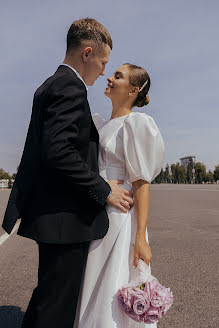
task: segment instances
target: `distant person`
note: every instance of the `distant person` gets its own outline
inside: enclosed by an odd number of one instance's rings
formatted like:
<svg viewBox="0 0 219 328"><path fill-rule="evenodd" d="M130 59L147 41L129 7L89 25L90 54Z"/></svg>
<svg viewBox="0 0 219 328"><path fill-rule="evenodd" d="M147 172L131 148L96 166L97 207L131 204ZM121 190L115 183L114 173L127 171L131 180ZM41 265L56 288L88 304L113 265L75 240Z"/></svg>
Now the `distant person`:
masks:
<svg viewBox="0 0 219 328"><path fill-rule="evenodd" d="M109 226L108 216L105 208L106 202L122 213L126 213L133 204L131 192L119 186L122 181L107 181L99 175L98 158L99 135L92 118L87 98L87 85L92 86L98 77L105 74L105 66L108 61L112 47L112 41L109 33L105 27L94 19L87 18L74 21L68 32L66 57L55 73L44 82L36 91L34 96L32 114L23 153L15 181L9 199L2 226L7 233L11 232L18 218L22 218L17 234L37 241L39 253L38 284L34 290L22 323L22 328L69 328L73 327L77 302L88 250L89 241L102 238L107 234Z"/></svg>

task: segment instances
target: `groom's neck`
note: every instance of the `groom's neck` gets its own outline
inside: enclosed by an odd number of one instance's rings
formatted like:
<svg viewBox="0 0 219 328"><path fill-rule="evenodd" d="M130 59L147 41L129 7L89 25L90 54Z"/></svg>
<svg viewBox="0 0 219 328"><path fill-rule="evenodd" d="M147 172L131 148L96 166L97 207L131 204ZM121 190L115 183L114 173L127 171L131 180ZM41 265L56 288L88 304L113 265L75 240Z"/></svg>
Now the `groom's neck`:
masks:
<svg viewBox="0 0 219 328"><path fill-rule="evenodd" d="M72 67L79 73L82 78L83 76L83 67L81 63L76 56L69 56L67 54L63 62L63 63L68 65Z"/></svg>

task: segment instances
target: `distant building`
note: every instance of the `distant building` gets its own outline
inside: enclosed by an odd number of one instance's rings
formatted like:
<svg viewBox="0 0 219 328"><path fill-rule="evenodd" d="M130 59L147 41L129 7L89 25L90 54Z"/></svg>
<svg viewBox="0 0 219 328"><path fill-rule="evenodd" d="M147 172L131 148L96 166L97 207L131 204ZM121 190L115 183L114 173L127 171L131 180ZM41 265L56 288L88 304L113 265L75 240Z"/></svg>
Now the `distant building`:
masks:
<svg viewBox="0 0 219 328"><path fill-rule="evenodd" d="M0 187L1 189L6 188L8 188L9 184L9 179L1 179L0 182Z"/></svg>
<svg viewBox="0 0 219 328"><path fill-rule="evenodd" d="M180 157L181 165L185 167L185 168L187 171L187 167L189 163L189 162L191 158L194 166L195 162L195 156L189 156L181 158Z"/></svg>
<svg viewBox="0 0 219 328"><path fill-rule="evenodd" d="M13 186L14 180L15 179L11 179L10 187L9 184L9 179L1 179L0 182L0 189L2 189L7 188L5 189L10 188L11 188L12 184Z"/></svg>

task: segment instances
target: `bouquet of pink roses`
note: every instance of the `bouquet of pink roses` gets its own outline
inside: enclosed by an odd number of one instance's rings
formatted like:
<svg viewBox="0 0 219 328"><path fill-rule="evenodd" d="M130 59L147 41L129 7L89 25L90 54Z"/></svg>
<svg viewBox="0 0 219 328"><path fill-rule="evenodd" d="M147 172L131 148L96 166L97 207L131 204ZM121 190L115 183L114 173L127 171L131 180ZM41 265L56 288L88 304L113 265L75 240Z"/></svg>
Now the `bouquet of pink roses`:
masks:
<svg viewBox="0 0 219 328"><path fill-rule="evenodd" d="M129 317L138 322L143 322L147 324L157 323L164 315L171 306L173 302L173 295L169 288L162 286L156 278L151 275L150 269L147 265L143 260L139 259L137 268L134 269L132 281L122 288L118 290L117 297L120 305L122 309Z"/></svg>

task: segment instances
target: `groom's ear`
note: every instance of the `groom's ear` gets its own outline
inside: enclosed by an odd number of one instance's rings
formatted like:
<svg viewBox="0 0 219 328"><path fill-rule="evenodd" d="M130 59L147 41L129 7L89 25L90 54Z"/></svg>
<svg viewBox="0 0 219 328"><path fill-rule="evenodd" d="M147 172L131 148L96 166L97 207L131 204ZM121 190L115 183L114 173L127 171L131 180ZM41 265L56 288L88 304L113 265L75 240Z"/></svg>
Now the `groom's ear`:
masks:
<svg viewBox="0 0 219 328"><path fill-rule="evenodd" d="M92 47L85 47L82 52L82 61L85 63L90 56L92 55L93 51Z"/></svg>

